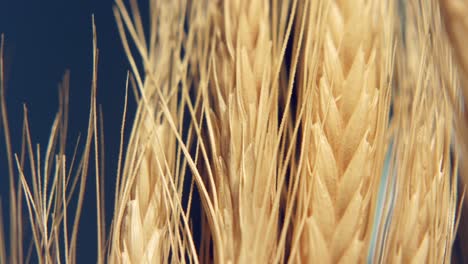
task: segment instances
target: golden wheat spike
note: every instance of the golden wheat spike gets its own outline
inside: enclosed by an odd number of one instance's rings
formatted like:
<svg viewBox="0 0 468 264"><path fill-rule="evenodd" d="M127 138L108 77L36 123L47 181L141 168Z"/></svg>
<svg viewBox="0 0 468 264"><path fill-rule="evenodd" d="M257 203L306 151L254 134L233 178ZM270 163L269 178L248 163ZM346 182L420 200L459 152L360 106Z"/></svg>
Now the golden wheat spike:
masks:
<svg viewBox="0 0 468 264"><path fill-rule="evenodd" d="M277 128L278 97L276 89L277 85L273 81L274 69L280 59L273 51L271 26L269 18L271 8L269 1L255 0L253 1L227 1L214 6L214 30L219 33L213 41L213 53L210 58L213 70L210 76L210 83L202 91L206 105L205 116L208 129L204 140L210 144L210 155L208 167L207 186L214 181L215 187L210 194L215 202L220 233L212 235L216 241L214 251L217 261L221 263L270 262L275 253L278 215L278 205L272 202L280 194L276 187L277 169L277 155L274 150L279 139ZM216 232L216 228L211 225L211 232Z"/></svg>
<svg viewBox="0 0 468 264"><path fill-rule="evenodd" d="M437 1L409 1L403 11L407 17L403 39L399 48L397 58L399 93L395 98L395 108L396 144L394 173L397 178L397 188L393 215L383 261L394 263L448 263L451 257L451 249L454 239L457 180L457 169L452 167L451 161L457 164L457 150L451 154L452 123L455 116L450 103L450 94L454 93L455 75L446 75L445 69L452 68L451 54L443 30Z"/></svg>
<svg viewBox="0 0 468 264"><path fill-rule="evenodd" d="M379 181L385 152L387 139L385 127L389 109L389 89L388 76L391 76L392 64L392 15L383 11L388 7L385 1L321 1L309 5L311 17L308 22L307 27L316 29L309 31L304 39L304 56L318 51L317 60L304 61L308 65L301 65L305 72L301 74L298 93L302 96L300 104L305 110L301 122L303 124L304 160L301 170L302 189L298 199L303 199L306 206L298 212L298 221L304 221L303 229L299 225L295 235L301 237L298 256L292 256L299 261L306 262L320 260L324 263L355 263L364 261L367 254L373 208L373 202L376 197L376 185Z"/></svg>
<svg viewBox="0 0 468 264"><path fill-rule="evenodd" d="M177 142L182 130L184 103L178 99L179 87L186 90L187 56L181 57L181 49L186 47L183 28L187 5L185 2L164 1L151 2L150 9L154 11L150 33L151 44L146 43L136 2L131 2L133 17L131 17L122 1L117 1L116 16L123 43L137 80L138 89L141 94L137 113L130 138L129 147L126 151L124 165L117 189L114 223L111 240L110 258L112 262L125 263L161 263L169 261L184 263L189 255L189 260L198 262L190 231L188 231L188 221L182 206L182 191L185 173ZM136 62L128 47L124 25L132 38L142 59L145 72L141 74L136 67Z"/></svg>
<svg viewBox="0 0 468 264"><path fill-rule="evenodd" d="M460 0L441 0L439 1L445 27L454 56L454 60L457 64L453 71L457 72L461 87L461 93L452 94L452 102L457 112L461 109L467 109L468 87L468 54L465 50L465 44L467 40L468 26L468 2ZM464 161L468 151L468 141L466 136L468 129L468 120L466 114L461 114L456 125L456 132L457 136L456 144L457 148L460 152L463 162L460 162L461 189L465 189L468 181L468 165ZM468 227L466 223L468 206L466 196L465 200L461 202L463 208L460 217L460 226L458 230L458 239L460 246L457 253L459 259L459 263L463 263L467 257L466 255L468 243L465 242L468 235Z"/></svg>

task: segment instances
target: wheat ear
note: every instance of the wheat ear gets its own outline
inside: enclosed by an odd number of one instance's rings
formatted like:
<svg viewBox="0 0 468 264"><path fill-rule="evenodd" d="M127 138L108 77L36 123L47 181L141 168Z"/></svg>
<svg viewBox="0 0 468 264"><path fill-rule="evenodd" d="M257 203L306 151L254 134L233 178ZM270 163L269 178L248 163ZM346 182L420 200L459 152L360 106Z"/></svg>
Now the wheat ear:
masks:
<svg viewBox="0 0 468 264"><path fill-rule="evenodd" d="M397 178L397 185L394 211L385 250L384 262L395 263L448 263L451 257L451 249L454 239L456 205L457 199L457 154L456 150L451 154L452 121L454 116L450 103L449 93L453 93L456 75L444 76L444 69L453 69L450 51L443 33L439 8L436 1L409 1L405 7L406 19L398 59L398 84L399 92L395 99L395 115L394 122L397 128L395 137L396 141L394 172Z"/></svg>
<svg viewBox="0 0 468 264"><path fill-rule="evenodd" d="M247 1L239 0L220 3L214 8L214 29L218 34L214 40L213 53L211 61L213 69L209 86L203 91L204 99L207 105L206 112L207 133L205 141L209 143L211 151L210 166L215 187L211 194L217 200L216 208L219 212L220 233L217 237L221 240L221 248L215 247L215 255L224 255L219 261L240 263L252 261L261 263L268 262L276 252L277 210L273 210L273 201L278 194L276 187L276 161L275 144L278 140L277 123L277 85L272 81L273 69L277 64L272 48L272 40L271 25L269 20L270 2L261 0Z"/></svg>
<svg viewBox="0 0 468 264"><path fill-rule="evenodd" d="M282 63L282 51L286 33L284 33L286 22L283 12L278 12L278 6L289 7L288 3L279 5L280 2L259 0L249 1L228 1L210 5L211 14L213 18L211 30L215 33L212 42L207 85L200 84L204 106L203 111L207 129L202 136L207 148L206 161L200 168L206 180L204 184L209 191L210 198L216 214L207 214L211 236L213 238L215 261L219 263L244 263L248 262L263 263L271 262L284 251L277 246L280 199L279 183L284 181L284 176L278 176L279 160L279 146L282 139L278 117L279 111L279 73Z"/></svg>
<svg viewBox="0 0 468 264"><path fill-rule="evenodd" d="M294 237L300 238L298 253L292 256L296 261L308 262L319 260L323 263L356 263L363 262L366 255L370 237L372 213L386 148L386 130L389 108L389 78L392 74L392 19L387 1L359 1L321 1L308 5L310 17L306 23L308 30L304 37L303 52L304 56L298 86L300 97L300 106L304 108L301 120L303 135L301 141L303 145L299 177L302 183L298 194L301 201L297 213L297 227L294 231Z"/></svg>
<svg viewBox="0 0 468 264"><path fill-rule="evenodd" d="M182 206L182 194L185 173L183 160L178 142L182 134L184 103L178 97L180 86L183 90L190 85L187 80L187 59L189 55L181 55L184 47L186 54L190 51L183 43L188 39L184 34L184 20L186 16L187 2L165 1L150 2L151 22L149 42L146 41L136 1L131 1L133 20L130 16L123 2L118 0L115 13L125 50L130 61L140 95L138 101L139 105L129 142L129 146L125 154L125 161L116 191L116 201L110 253L111 261L122 263L161 263L170 261L183 263L187 260L198 262L186 215ZM124 24L131 37L141 58L145 73L141 74L127 42Z"/></svg>
<svg viewBox="0 0 468 264"><path fill-rule="evenodd" d="M462 93L456 93L451 96L453 104L457 112L464 112L459 109L467 109L468 87L468 53L464 51L468 32L468 2L459 0L439 0L441 9L444 20L445 27L449 37L450 43L454 54L454 58L457 63L458 76L460 80L461 89ZM456 130L457 138L456 145L460 153L461 163L460 161L461 189L465 189L468 182L468 166L465 161L468 154L468 141L466 136L468 133L468 118L466 114L459 115L459 122L456 122ZM460 226L457 234L459 243L461 244L461 248L458 252L461 257L460 263L463 263L467 257L465 252L468 252L468 245L465 241L468 236L468 227L466 223L468 204L467 196L465 194L465 200L461 201L463 208L461 213Z"/></svg>
<svg viewBox="0 0 468 264"><path fill-rule="evenodd" d="M84 199L86 183L89 167L92 142L98 147L97 136L96 92L97 64L97 45L95 25L93 20L93 79L92 84L88 128L81 156L77 165L78 153L78 142L71 159L66 158L66 147L68 124L68 105L69 73L66 73L59 89L59 108L52 125L48 143L43 156L39 143L35 149L31 137L31 130L29 125L27 108L24 107L23 135L21 152L13 155L9 137L6 136L7 154L10 160L15 161L19 180L18 188L10 186L12 195L15 199L11 204L12 218L17 224L22 222L22 199L25 199L31 231L33 238L27 253L23 248L22 228L15 231L11 250L14 254L8 261L12 263L34 262L43 263L75 263L79 223ZM6 135L9 129L3 90L3 85L1 85L2 118ZM102 207L97 206L98 214L98 233L103 235L102 224ZM68 209L69 203L76 203L73 211ZM1 260L6 262L6 257L2 252ZM72 219L72 230L67 229ZM96 172L100 169L96 162ZM94 152L97 160L98 153ZM99 250L105 250L98 246ZM26 253L26 255L16 255Z"/></svg>

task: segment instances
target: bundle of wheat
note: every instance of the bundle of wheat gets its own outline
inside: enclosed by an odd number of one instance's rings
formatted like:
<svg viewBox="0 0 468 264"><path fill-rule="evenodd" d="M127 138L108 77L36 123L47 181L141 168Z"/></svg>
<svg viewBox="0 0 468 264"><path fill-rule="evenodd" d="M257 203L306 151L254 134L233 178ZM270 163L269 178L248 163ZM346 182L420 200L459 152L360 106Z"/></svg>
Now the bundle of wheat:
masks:
<svg viewBox="0 0 468 264"><path fill-rule="evenodd" d="M132 83L138 106L129 140L124 139L127 98L125 98L112 223L108 237L104 226L103 183L97 126L96 97L97 44L94 38L94 72L88 132L82 157L74 178L64 156L68 97L65 88L60 109L53 126L44 162L34 153L26 118L24 131L25 149L17 156L12 155L3 92L3 78L0 74L0 97L10 168L11 256L8 260L3 232L0 228L0 262L23 262L22 229L14 220L20 220L24 194L38 260L43 263L76 261L76 239L92 143L94 148L97 201L98 262L127 263L282 263L287 262L368 263L440 263L449 261L456 231L458 148L452 148L453 120L459 119L458 74L467 74L466 55L461 51L467 22L455 18L468 8L461 1L440 0L446 24L444 28L438 1L314 0L149 1L149 26L145 27L136 0L131 0L129 10L122 0L116 0L114 12L125 52L132 71L126 84ZM76 190L78 205L70 238L67 206ZM191 213L193 202L201 205L201 220ZM16 184L13 168L15 157L21 183ZM26 177L25 154L29 158L31 178ZM453 64L451 46L460 59ZM0 52L0 73L4 68ZM460 83L467 86L462 75Z"/></svg>

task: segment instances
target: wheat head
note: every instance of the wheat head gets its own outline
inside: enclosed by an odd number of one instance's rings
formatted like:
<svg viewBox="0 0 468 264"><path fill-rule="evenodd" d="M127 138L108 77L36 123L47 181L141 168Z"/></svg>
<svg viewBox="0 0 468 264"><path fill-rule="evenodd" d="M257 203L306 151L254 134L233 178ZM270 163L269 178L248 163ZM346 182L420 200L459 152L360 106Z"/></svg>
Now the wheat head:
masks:
<svg viewBox="0 0 468 264"><path fill-rule="evenodd" d="M218 263L268 262L275 253L278 215L278 207L273 201L279 195L276 185L277 169L275 145L279 139L277 128L277 86L273 81L274 68L278 63L278 58L273 51L271 27L269 16L271 9L269 1L255 0L253 1L228 1L212 6L213 26L214 35L209 62L212 68L207 85L201 87L202 91L207 129L204 139L209 148L209 162L206 166L207 182L216 212L217 221L210 221L220 226L210 228L214 232L220 231L212 235L216 241L214 251ZM215 184L210 186L210 180Z"/></svg>
<svg viewBox="0 0 468 264"><path fill-rule="evenodd" d="M186 88L187 56L181 57L181 50L185 47L183 42L186 38L183 28L187 3L168 1L150 2L150 9L153 13L148 43L146 39L136 1L131 2L132 19L122 1L117 1L115 13L122 39L136 79L139 105L125 157L121 178L117 186L115 212L111 242L110 261L120 263L160 263L170 261L184 263L188 254L190 262L197 259L186 215L182 206L182 192L185 172L177 139L182 135L184 102L178 98L180 86ZM128 31L141 57L144 73L139 72L127 41L124 25Z"/></svg>
<svg viewBox="0 0 468 264"><path fill-rule="evenodd" d="M298 207L294 238L299 239L297 254L291 257L298 262L308 262L319 259L324 263L354 263L363 262L367 254L374 200L385 153L387 136L385 128L387 123L389 107L389 77L392 73L392 15L384 11L388 6L388 2L366 1L319 1L307 5L310 13L303 39L303 58L298 81L299 104L303 109L301 120L303 134L301 140L303 147L300 158L302 162L298 176L302 183L298 194L303 203Z"/></svg>
<svg viewBox="0 0 468 264"><path fill-rule="evenodd" d="M396 146L394 173L397 178L397 192L383 261L394 263L447 263L451 257L451 249L454 239L454 218L457 208L457 168L453 169L451 162L456 164L458 159L456 150L451 151L452 123L455 117L450 102L450 94L454 93L452 84L456 83L456 74L447 75L442 69L452 69L451 52L445 36L437 1L410 1L404 10L407 18L400 49L398 60L398 80L400 92L395 98L395 122L398 128L395 132Z"/></svg>

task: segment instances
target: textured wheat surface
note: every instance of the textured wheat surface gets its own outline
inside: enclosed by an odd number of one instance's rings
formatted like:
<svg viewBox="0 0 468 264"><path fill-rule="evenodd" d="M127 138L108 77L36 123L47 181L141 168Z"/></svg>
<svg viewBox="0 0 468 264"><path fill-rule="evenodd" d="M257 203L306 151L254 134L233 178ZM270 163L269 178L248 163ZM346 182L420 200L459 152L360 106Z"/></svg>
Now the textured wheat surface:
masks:
<svg viewBox="0 0 468 264"><path fill-rule="evenodd" d="M381 12L381 5L375 1L324 1L310 8L322 8L321 12L312 10L311 13L323 16L321 36L321 42L315 44L319 50L319 61L316 68L316 76L304 75L314 81L304 81L304 86L300 87L306 111L303 121L305 151L304 156L305 162L301 172L303 181L301 199L307 199L306 211L300 245L300 261L309 262L320 259L324 263L361 263L366 254L372 206L375 190L375 184L379 179L385 145L383 127L388 114L388 84L385 79L389 69L387 66L391 59L391 40L387 38L389 31L389 15ZM310 42L315 41L310 35ZM311 60L309 64L317 63Z"/></svg>
<svg viewBox="0 0 468 264"><path fill-rule="evenodd" d="M453 50L455 61L458 67L454 67L454 71L458 71L458 75L462 89L463 97L456 94L452 96L457 105L461 104L463 109L467 109L466 97L468 94L468 53L466 50L466 43L468 39L468 2L460 0L439 0L440 4L445 26L449 37L449 43ZM460 258L457 263L461 263L466 262L466 255L468 243L465 242L468 236L467 215L467 196L465 196L465 202L461 213L460 226L458 230L459 249L457 253ZM457 144L461 152L460 156L464 157L468 151L468 143L466 135L468 129L467 124L467 115L463 114L457 123L457 127L456 132L458 137ZM468 181L468 166L466 162L460 162L460 171L462 186L466 185Z"/></svg>
<svg viewBox="0 0 468 264"><path fill-rule="evenodd" d="M210 61L212 69L210 73L208 86L202 92L208 107L205 109L207 129L205 140L209 145L210 158L206 178L212 178L214 184L210 194L215 202L220 233L212 236L219 241L220 248L215 246L214 251L218 261L225 263L231 262L238 263L256 262L267 263L275 253L278 211L271 208L275 205L273 201L279 193L276 186L277 156L274 151L278 139L277 124L277 86L272 80L273 70L279 59L273 52L271 27L269 19L271 9L269 1L255 0L253 1L226 1L213 6L213 25L215 34Z"/></svg>
<svg viewBox="0 0 468 264"><path fill-rule="evenodd" d="M188 225L187 221L183 222L184 214L181 204L181 194L183 183L183 172L176 142L178 134L182 128L179 102L177 96L178 90L186 71L180 56L182 47L182 30L184 15L184 4L170 1L151 2L150 9L155 13L150 31L151 42L147 43L135 1L131 5L132 19L122 1L118 1L115 11L124 45L130 45L125 38L124 25L132 38L142 59L145 72L140 74L137 68L133 68L140 95L139 105L126 153L120 186L116 190L116 208L111 249L111 261L121 263L162 263L170 261L182 263L186 261L185 249L189 248L188 243L192 243L190 236L188 242L182 230ZM126 49L131 64L135 65L133 55Z"/></svg>
<svg viewBox="0 0 468 264"><path fill-rule="evenodd" d="M4 95L3 41L0 50L0 100L10 173L11 220L23 221L22 211L27 209L36 259L46 263L59 262L74 263L78 252L77 235L91 153L94 152L97 221L98 263L283 263L445 263L449 261L456 229L458 148L453 146L453 135L464 135L462 130L454 130L453 120L461 120L457 89L466 85L468 58L462 47L466 41L468 4L461 0L287 0L176 1L170 0L150 1L145 16L135 0L116 0L114 11L121 40L131 70L126 87L132 86L138 107L133 119L129 139L125 138L128 89L124 100L112 225L107 235L105 226L101 152L96 107L97 41L94 28L94 71L89 122L83 157L74 166L64 157L68 93L61 89L60 110L53 125L45 159L41 162L41 148L33 149L26 114L23 135L24 146L19 156L11 152ZM0 262L23 263L23 228L14 222L11 234L11 258L6 252L4 234L0 228ZM78 204L71 227L67 208L76 190ZM19 180L15 180L13 169L17 169ZM77 172L70 177L73 166Z"/></svg>
<svg viewBox="0 0 468 264"><path fill-rule="evenodd" d="M445 72L438 70L438 66L446 70L452 67L451 55L442 28L441 18L436 1L428 1L417 8L415 0L405 9L408 18L404 35L406 41L402 43L405 50L400 52L398 57L400 94L395 97L396 114L395 122L399 123L396 135L397 144L395 173L398 177L398 191L384 260L393 263L446 263L450 259L451 245L454 239L454 216L456 209L456 170L452 170L451 162L457 162L456 150L451 154L450 145L453 114L448 99L453 87L447 85L456 82L456 75L444 76Z"/></svg>
<svg viewBox="0 0 468 264"><path fill-rule="evenodd" d="M440 0L441 11L444 16L445 23L450 40L450 44L453 46L457 61L460 65L460 69L462 70L462 74L460 76L465 83L464 85L467 85L466 75L468 72L468 54L465 50L466 41L468 40L467 31L468 33L468 2L461 0Z"/></svg>

